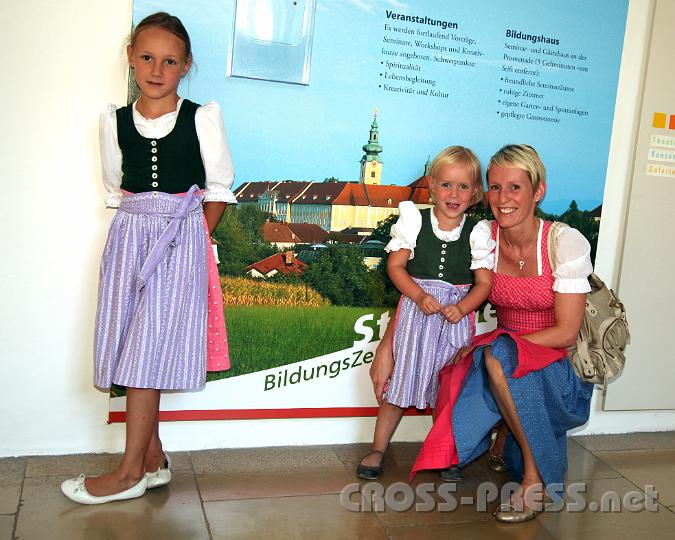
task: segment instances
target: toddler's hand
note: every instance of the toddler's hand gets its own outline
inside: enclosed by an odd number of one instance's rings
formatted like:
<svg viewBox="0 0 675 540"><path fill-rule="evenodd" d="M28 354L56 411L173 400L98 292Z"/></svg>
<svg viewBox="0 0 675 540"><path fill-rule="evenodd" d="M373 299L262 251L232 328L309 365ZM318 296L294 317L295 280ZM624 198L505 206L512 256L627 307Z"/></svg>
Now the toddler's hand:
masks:
<svg viewBox="0 0 675 540"><path fill-rule="evenodd" d="M456 324L465 316L461 309L456 305L451 304L443 308L442 312L445 318L450 322Z"/></svg>
<svg viewBox="0 0 675 540"><path fill-rule="evenodd" d="M416 303L423 312L428 315L434 314L439 312L444 308L431 294L425 293Z"/></svg>

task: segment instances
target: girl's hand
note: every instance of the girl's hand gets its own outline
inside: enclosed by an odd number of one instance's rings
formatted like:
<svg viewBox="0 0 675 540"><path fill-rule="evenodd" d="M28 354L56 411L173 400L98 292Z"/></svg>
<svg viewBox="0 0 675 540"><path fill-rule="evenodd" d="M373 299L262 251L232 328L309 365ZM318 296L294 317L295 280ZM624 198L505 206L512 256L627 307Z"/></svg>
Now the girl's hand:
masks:
<svg viewBox="0 0 675 540"><path fill-rule="evenodd" d="M393 353L390 345L382 342L377 348L376 352L369 371L372 382L375 395L378 405L382 406L382 400L384 391L393 371L394 364L393 357Z"/></svg>
<svg viewBox="0 0 675 540"><path fill-rule="evenodd" d="M443 306L431 295L425 292L416 302L419 308L427 315L435 314L443 310Z"/></svg>
<svg viewBox="0 0 675 540"><path fill-rule="evenodd" d="M465 315L458 305L451 304L442 309L442 313L446 319L450 322L454 324L458 323Z"/></svg>

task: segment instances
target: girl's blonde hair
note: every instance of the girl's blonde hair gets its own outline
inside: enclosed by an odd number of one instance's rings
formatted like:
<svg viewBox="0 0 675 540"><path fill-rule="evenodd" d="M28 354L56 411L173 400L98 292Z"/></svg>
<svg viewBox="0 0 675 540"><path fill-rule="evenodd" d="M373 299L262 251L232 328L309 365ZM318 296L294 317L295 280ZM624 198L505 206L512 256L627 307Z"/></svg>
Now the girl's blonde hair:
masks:
<svg viewBox="0 0 675 540"><path fill-rule="evenodd" d="M487 168L486 175L487 176L492 165L509 168L517 168L526 172L530 179L534 192L536 192L540 184L546 182L546 171L542 161L535 149L529 145L519 144L510 144L504 146L493 155Z"/></svg>
<svg viewBox="0 0 675 540"><path fill-rule="evenodd" d="M462 146L451 146L446 148L437 155L432 162L429 171L432 181L436 183L438 173L441 167L458 163L462 163L468 167L474 186L474 191L471 200L470 207L484 200L484 189L481 176L481 167L480 162L474 152L467 148Z"/></svg>

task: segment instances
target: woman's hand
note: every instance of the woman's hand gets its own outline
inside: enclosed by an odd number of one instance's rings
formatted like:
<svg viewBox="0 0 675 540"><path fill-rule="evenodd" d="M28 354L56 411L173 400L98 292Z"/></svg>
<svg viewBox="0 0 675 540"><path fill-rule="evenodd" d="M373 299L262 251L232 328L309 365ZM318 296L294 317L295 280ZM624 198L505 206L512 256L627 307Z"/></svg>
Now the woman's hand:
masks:
<svg viewBox="0 0 675 540"><path fill-rule="evenodd" d="M372 382L375 395L378 405L382 406L382 399L384 391L393 371L394 366L393 353L390 340L383 340L377 348L369 371Z"/></svg>

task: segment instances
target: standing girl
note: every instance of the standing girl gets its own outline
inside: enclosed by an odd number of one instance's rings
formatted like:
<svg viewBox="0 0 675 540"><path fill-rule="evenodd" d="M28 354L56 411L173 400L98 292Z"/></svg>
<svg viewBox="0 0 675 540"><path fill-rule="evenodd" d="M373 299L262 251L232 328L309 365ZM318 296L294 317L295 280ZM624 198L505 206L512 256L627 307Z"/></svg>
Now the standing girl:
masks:
<svg viewBox="0 0 675 540"><path fill-rule="evenodd" d="M480 164L472 150L459 146L452 146L442 151L432 162L430 170L430 188L435 207L419 211L410 200L399 204L400 217L391 230L392 239L386 248L389 253L387 268L390 278L403 295L397 312L393 341L389 327L382 341L371 372L379 407L371 453L366 455L357 468L357 476L374 481L381 473L384 454L405 409L412 406L418 409L435 408L439 372L455 355L458 350L470 343L474 332L473 312L487 297L491 288L491 272L494 262L494 246L489 227L477 225L464 212L483 198ZM390 366L392 345L394 366ZM383 394L386 381L389 387Z"/></svg>
<svg viewBox="0 0 675 540"><path fill-rule="evenodd" d="M177 87L192 65L190 38L180 20L166 13L157 13L142 20L133 31L126 54L140 91L140 98L131 105L116 110L113 105L101 116L100 131L104 184L109 193L106 205L119 208L112 222L101 263L96 324L94 385L105 389L114 384L126 386L126 451L117 469L102 476L64 481L61 488L66 497L83 504L96 504L142 496L146 489L168 484L172 473L158 433L160 390L195 390L204 387L206 369L221 370L229 367L220 290L208 238L217 225L227 204L237 202L230 190L234 175L219 106L213 102L200 106L177 95Z"/></svg>

